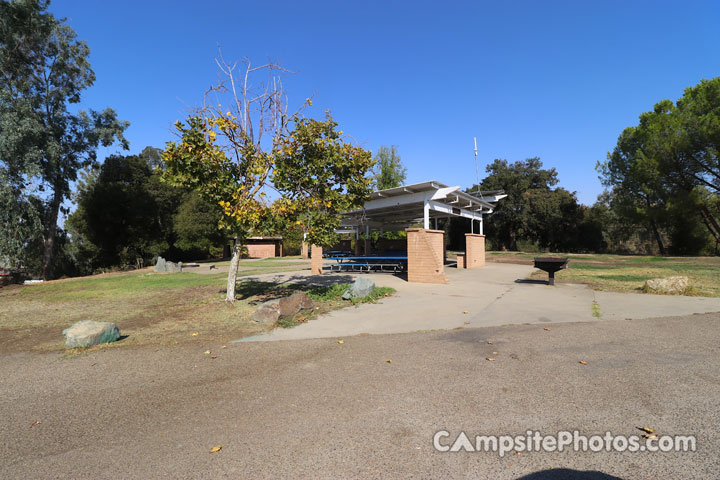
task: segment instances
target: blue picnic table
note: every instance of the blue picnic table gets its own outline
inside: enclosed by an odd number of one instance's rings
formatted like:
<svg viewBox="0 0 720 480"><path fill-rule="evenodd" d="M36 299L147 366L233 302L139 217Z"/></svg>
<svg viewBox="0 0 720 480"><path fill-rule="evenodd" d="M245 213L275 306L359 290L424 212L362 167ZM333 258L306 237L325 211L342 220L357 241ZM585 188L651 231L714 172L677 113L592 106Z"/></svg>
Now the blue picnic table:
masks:
<svg viewBox="0 0 720 480"><path fill-rule="evenodd" d="M368 272L372 270L383 271L389 270L394 272L405 271L407 267L407 256L329 256L326 260L333 260L337 262L324 264L332 271L341 271L345 270L354 271L363 271Z"/></svg>

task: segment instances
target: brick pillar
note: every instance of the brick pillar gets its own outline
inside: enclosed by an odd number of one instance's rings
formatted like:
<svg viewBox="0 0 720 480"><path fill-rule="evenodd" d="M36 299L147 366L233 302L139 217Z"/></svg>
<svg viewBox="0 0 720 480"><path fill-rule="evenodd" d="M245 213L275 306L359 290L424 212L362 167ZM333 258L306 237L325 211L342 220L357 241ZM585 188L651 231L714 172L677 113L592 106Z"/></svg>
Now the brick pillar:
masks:
<svg viewBox="0 0 720 480"><path fill-rule="evenodd" d="M306 242L304 241L302 241L301 246L301 255L302 259L306 260L309 258L308 253L308 246Z"/></svg>
<svg viewBox="0 0 720 480"><path fill-rule="evenodd" d="M482 267L485 265L485 235L466 233L466 268L470 269Z"/></svg>
<svg viewBox="0 0 720 480"><path fill-rule="evenodd" d="M406 229L407 235L408 263L408 281L422 283L447 283L447 279L444 273L444 232L441 230L429 230L417 228Z"/></svg>
<svg viewBox="0 0 720 480"><path fill-rule="evenodd" d="M316 274L322 274L322 264L323 260L322 255L322 247L317 246L313 244L311 247L311 273L315 275Z"/></svg>

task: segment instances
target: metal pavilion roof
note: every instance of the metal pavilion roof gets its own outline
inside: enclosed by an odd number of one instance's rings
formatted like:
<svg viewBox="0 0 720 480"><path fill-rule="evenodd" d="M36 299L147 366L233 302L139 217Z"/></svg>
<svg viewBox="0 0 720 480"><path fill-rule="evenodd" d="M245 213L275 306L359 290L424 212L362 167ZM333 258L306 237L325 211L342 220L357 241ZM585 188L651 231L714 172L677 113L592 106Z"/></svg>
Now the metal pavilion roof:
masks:
<svg viewBox="0 0 720 480"><path fill-rule="evenodd" d="M482 221L482 216L493 212L497 201L508 196L502 191L482 191L476 196L463 192L460 186L448 186L435 180L373 192L362 209L344 214L343 227L357 227L361 225L375 227L408 225L423 220L427 229L430 218L461 217Z"/></svg>

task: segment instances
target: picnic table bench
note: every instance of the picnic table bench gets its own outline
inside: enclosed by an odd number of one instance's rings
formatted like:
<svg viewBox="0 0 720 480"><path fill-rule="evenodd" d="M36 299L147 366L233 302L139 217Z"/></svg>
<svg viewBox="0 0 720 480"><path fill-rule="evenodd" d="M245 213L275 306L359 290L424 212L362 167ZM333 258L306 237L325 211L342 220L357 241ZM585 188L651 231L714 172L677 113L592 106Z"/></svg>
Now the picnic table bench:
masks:
<svg viewBox="0 0 720 480"><path fill-rule="evenodd" d="M361 271L368 272L373 270L380 271L389 271L398 272L405 271L407 266L407 256L330 256L326 259L336 261L336 263L326 263L325 266L329 267L330 271Z"/></svg>

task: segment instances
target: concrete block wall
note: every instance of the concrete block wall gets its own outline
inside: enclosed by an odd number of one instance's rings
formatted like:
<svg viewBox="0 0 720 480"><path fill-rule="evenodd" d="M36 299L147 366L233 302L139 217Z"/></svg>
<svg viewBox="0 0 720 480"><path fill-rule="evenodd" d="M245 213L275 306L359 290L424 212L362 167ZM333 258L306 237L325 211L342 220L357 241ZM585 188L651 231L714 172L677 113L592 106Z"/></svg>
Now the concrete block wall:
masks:
<svg viewBox="0 0 720 480"><path fill-rule="evenodd" d="M441 230L430 230L414 228L406 230L407 234L408 268L408 281L420 283L447 283L447 279L444 273L444 232Z"/></svg>
<svg viewBox="0 0 720 480"><path fill-rule="evenodd" d="M322 252L322 247L317 246L312 244L311 249L311 273L314 275L318 274L322 274L322 267L323 263Z"/></svg>
<svg viewBox="0 0 720 480"><path fill-rule="evenodd" d="M485 264L485 235L467 233L466 236L466 259L465 257L466 268L470 269L483 267Z"/></svg>

